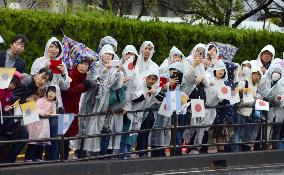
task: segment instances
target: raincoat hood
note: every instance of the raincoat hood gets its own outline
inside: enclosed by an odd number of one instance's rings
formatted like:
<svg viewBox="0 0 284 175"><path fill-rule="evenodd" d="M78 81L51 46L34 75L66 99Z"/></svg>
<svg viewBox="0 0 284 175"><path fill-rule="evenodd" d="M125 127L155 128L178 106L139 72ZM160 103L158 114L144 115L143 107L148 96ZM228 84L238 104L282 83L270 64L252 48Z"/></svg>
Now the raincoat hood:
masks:
<svg viewBox="0 0 284 175"><path fill-rule="evenodd" d="M169 67L169 71L171 69L175 69L183 73L183 71L184 67L182 63L178 62L174 62L176 63L172 63Z"/></svg>
<svg viewBox="0 0 284 175"><path fill-rule="evenodd" d="M209 55L209 48L210 46L214 46L215 47L217 51L216 55L216 59L220 58L219 57L219 50L217 46L213 44L207 44L205 48L205 55L206 57L208 53ZM211 59L212 59L212 58L211 57Z"/></svg>
<svg viewBox="0 0 284 175"><path fill-rule="evenodd" d="M189 55L186 59L188 59L192 65L193 62L194 56L194 55L198 47L199 48L203 48L205 51L206 47L205 44L200 43L196 45L192 50Z"/></svg>
<svg viewBox="0 0 284 175"><path fill-rule="evenodd" d="M216 62L216 63L215 65L214 63L213 70L220 70L222 69L226 70L226 67L223 61L221 60L220 60Z"/></svg>
<svg viewBox="0 0 284 175"><path fill-rule="evenodd" d="M122 52L122 63L126 62L125 61L124 58L127 53L132 53L136 55L138 59L138 55L139 56L137 51L135 47L132 45L127 45Z"/></svg>
<svg viewBox="0 0 284 175"><path fill-rule="evenodd" d="M49 39L46 45L45 49L44 56L46 59L50 59L48 52L48 49L52 42L57 41L59 42L59 45L60 49L58 49L62 51L61 52L56 58L53 59L58 60L62 58L63 58L63 46L61 42L55 37L53 37Z"/></svg>
<svg viewBox="0 0 284 175"><path fill-rule="evenodd" d="M113 37L109 36L107 36L103 37L100 41L99 46L99 50L98 48L99 52L101 50L103 46L107 44L112 45L115 47L114 51L118 50L117 49L118 43Z"/></svg>
<svg viewBox="0 0 284 175"><path fill-rule="evenodd" d="M250 64L250 61L246 60L244 61L243 61L241 65L248 64Z"/></svg>
<svg viewBox="0 0 284 175"><path fill-rule="evenodd" d="M178 54L176 55L181 55L183 61L185 59L185 55L184 57L183 53L176 47L174 45L170 51L168 59L169 63L169 65L173 63L174 62L173 57L173 55Z"/></svg>
<svg viewBox="0 0 284 175"><path fill-rule="evenodd" d="M222 60L217 60L217 61L214 65L212 69L213 70L214 78L215 76L215 71L218 70L223 70L221 69L225 70L224 76L220 79L226 80L228 76L227 70L225 64Z"/></svg>
<svg viewBox="0 0 284 175"><path fill-rule="evenodd" d="M106 53L109 53L114 55L115 53L115 52L112 46L108 44L104 45L101 49L99 53L100 58L101 60L102 55Z"/></svg>
<svg viewBox="0 0 284 175"><path fill-rule="evenodd" d="M272 60L270 61L273 61L275 56L275 50L273 46L271 45L266 45L259 53L256 61L262 65L261 58L261 56L262 52L267 51L271 52L272 54Z"/></svg>
<svg viewBox="0 0 284 175"><path fill-rule="evenodd" d="M281 74L282 77L282 66L279 64L274 64L270 66L267 73L267 79L270 81L272 81L271 77L272 79L272 73L276 72Z"/></svg>
<svg viewBox="0 0 284 175"><path fill-rule="evenodd" d="M152 57L155 51L154 48L154 44L150 41L144 41L140 48L140 52L139 53L141 61L144 61L144 56L143 51L146 46L150 45L152 48L152 50L148 59L147 62L152 59Z"/></svg>
<svg viewBox="0 0 284 175"><path fill-rule="evenodd" d="M147 87L146 78L149 76L154 75L158 77L156 78L158 78L156 82L153 86L154 87L158 87L159 79L159 71L158 67L154 66L150 66L148 70L145 75L145 77L143 81L144 87Z"/></svg>

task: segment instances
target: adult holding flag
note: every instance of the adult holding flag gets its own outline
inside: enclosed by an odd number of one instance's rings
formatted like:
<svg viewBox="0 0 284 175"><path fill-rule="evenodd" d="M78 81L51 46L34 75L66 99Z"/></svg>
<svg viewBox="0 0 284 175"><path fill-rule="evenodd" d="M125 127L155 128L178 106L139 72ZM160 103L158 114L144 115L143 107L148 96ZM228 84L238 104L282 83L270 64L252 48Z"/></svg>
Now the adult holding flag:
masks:
<svg viewBox="0 0 284 175"><path fill-rule="evenodd" d="M275 119L275 122L283 122L284 117L283 115L284 109L282 108L278 108L283 106L283 99L282 101L280 97L284 95L284 81L282 71L282 67L281 65L276 63L277 64L271 64L269 68L267 74L266 73L261 81L259 89L259 94L261 95L262 99L268 102L269 102L270 108L268 112L268 121L269 123L274 121ZM267 138L272 139L279 139L280 131L280 127L273 127L273 133L271 127L272 126L268 126L267 133L269 137Z"/></svg>
<svg viewBox="0 0 284 175"><path fill-rule="evenodd" d="M12 38L9 49L0 53L0 67L12 68L16 68L17 71L21 73L25 73L26 71L26 65L25 61L21 58L20 59L20 54L24 52L25 49L28 42L26 36L19 34L18 34Z"/></svg>
<svg viewBox="0 0 284 175"><path fill-rule="evenodd" d="M13 97L11 100L13 103L19 99L21 104L26 102L28 101L32 101L35 99L31 96L37 93L37 89L41 88L45 86L52 80L53 76L53 74L51 70L47 68L42 68L38 73L32 76L32 75L23 74L22 77L21 82L17 88L13 91ZM22 126L20 121L14 122L15 121L12 122L13 126L12 135L7 136L5 139L9 140L28 139L28 134L26 128ZM25 145L25 143L13 143L7 153L7 154L5 158L4 157L4 162L10 163L15 162L16 159L18 155L22 149Z"/></svg>
<svg viewBox="0 0 284 175"><path fill-rule="evenodd" d="M45 68L45 67L50 69L53 73L53 78L50 84L56 87L56 108L59 113L63 113L64 111L62 99L61 94L61 90L67 90L70 86L70 79L68 75L67 67L63 61L63 54L64 52L62 43L55 37L51 37L47 42L45 47L44 56L37 58L33 63L31 69L31 75L35 75L40 69ZM46 160L57 160L58 158L58 145L56 140L52 140L50 144L46 146L46 152L45 156ZM49 118L50 126L50 137L52 138L57 137L57 126L58 122L57 117L51 117Z"/></svg>

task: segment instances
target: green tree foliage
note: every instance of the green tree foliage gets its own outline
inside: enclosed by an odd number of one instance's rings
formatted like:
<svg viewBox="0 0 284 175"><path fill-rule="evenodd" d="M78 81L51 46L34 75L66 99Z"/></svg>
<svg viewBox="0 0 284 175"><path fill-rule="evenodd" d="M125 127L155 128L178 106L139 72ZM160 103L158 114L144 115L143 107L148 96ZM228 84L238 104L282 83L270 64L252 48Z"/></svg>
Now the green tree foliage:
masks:
<svg viewBox="0 0 284 175"><path fill-rule="evenodd" d="M46 43L50 37L55 36L62 40L63 35L61 29L63 30L66 35L78 41L95 50L97 47L101 38L109 34L118 40L119 45L118 50L118 55L121 55L121 52L127 44L133 44L139 50L142 41L149 40L154 43L156 51L152 60L160 64L167 56L172 46L180 48L186 56L197 43L206 43L213 41L225 43L229 43L239 48L235 61L240 62L244 60L248 60L255 59L262 48L268 44L272 44L276 50L276 57L282 57L284 45L284 35L281 33L271 33L267 31L242 30L225 27L216 27L194 26L187 24L180 24L153 22L143 22L136 20L125 19L109 15L95 15L95 17L88 16L84 19L82 15L62 14L54 14L42 11L37 11L0 9L0 33L7 43L0 45L1 49L5 49L9 47L9 42L14 35L18 33L25 34L30 41L22 57L27 61L29 69L33 61L37 58L43 55Z"/></svg>

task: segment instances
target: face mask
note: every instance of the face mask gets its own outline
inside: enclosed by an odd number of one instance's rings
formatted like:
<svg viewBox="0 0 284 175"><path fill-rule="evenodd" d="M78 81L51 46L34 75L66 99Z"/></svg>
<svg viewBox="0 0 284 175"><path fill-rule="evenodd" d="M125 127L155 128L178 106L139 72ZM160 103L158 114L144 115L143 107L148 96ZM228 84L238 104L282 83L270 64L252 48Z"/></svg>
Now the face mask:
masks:
<svg viewBox="0 0 284 175"><path fill-rule="evenodd" d="M251 69L247 67L243 67L243 70L242 70L244 74L244 76L247 76L251 74Z"/></svg>
<svg viewBox="0 0 284 175"><path fill-rule="evenodd" d="M281 78L281 74L279 73L274 72L271 77L272 81L277 81Z"/></svg>

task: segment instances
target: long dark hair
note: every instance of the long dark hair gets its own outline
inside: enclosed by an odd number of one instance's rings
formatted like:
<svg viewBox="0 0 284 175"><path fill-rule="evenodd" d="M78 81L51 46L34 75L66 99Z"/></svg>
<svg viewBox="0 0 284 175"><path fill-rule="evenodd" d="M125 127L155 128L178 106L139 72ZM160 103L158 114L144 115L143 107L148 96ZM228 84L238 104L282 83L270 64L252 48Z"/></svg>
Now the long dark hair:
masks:
<svg viewBox="0 0 284 175"><path fill-rule="evenodd" d="M48 96L48 92L51 91L55 92L56 95L56 88L55 86L49 86L46 91L45 96L46 94L46 98ZM55 95L55 99L52 101L56 101L56 97Z"/></svg>

